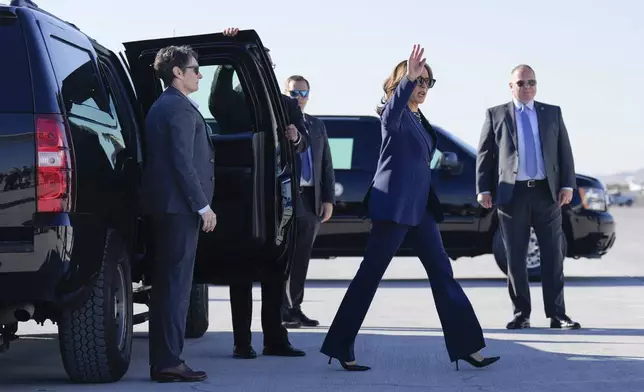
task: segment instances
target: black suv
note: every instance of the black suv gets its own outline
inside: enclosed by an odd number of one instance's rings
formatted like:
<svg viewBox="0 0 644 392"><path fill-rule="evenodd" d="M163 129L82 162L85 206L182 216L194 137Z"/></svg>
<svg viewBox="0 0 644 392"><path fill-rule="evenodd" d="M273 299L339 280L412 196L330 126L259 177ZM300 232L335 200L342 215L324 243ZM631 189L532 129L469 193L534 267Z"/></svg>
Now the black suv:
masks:
<svg viewBox="0 0 644 392"><path fill-rule="evenodd" d="M330 221L322 225L313 250L313 257L320 258L363 255L371 222L360 218L362 211L361 203L375 173L381 143L380 120L373 116L318 116L324 121L329 139L335 171L337 205ZM445 219L439 226L447 253L453 260L466 256L470 257L493 253L500 269L507 274L507 262L499 230L496 209L485 210L476 202L475 185L476 150L446 130L434 125L438 135L438 149L431 163L433 185L441 201ZM568 257L600 258L612 247L615 240L615 224L612 216L607 210L607 197L605 188L599 180L588 176L577 174L577 186L571 204L563 207L563 223ZM527 263L530 279L535 280L540 279L540 266L539 247L533 230L532 232ZM403 242L397 256L412 256L416 255L407 242Z"/></svg>
<svg viewBox="0 0 644 392"><path fill-rule="evenodd" d="M6 351L20 329L19 322L53 320L58 326L61 357L69 378L78 382L112 382L120 379L129 367L134 324L146 321L146 314L133 315L133 302L145 304L152 289L146 277L154 264L145 220L140 217L137 200L145 147L141 133L148 108L163 90L151 67L158 48L173 44L189 44L199 53L203 84L208 83L218 66L232 65L236 71L236 81L245 93L254 128L243 132L215 134L216 154L216 194L212 203L219 218L216 232L201 234L187 332L188 337L200 337L208 328L207 284L221 282L225 265L243 265L249 274L259 276L266 263L281 263L286 274L293 249L295 180L292 170L294 156L282 130L287 127L286 112L272 66L255 31L243 31L233 40L220 34L171 38L125 43L125 56L110 51L72 25L44 11L28 1L13 1L11 6L0 5L0 52L7 61L0 61L0 213L0 351ZM193 95L207 117L209 85Z"/></svg>

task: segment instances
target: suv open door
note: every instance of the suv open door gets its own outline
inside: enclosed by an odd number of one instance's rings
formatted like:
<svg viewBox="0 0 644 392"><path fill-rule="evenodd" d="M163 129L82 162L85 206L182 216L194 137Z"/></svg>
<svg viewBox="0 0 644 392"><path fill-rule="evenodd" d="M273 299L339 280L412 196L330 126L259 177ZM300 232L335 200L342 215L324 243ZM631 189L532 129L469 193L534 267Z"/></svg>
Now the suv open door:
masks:
<svg viewBox="0 0 644 392"><path fill-rule="evenodd" d="M152 66L158 50L169 45L189 45L197 52L200 71L204 76L199 91L190 96L198 102L200 111L213 130L212 139L215 145L215 192L211 205L218 218L217 228L211 233L201 232L195 270L195 283L227 283L239 273L258 281L268 264L279 263L279 267L285 274L295 245L293 240L295 222L293 211L296 182L291 169L294 165L294 155L283 131L287 125L286 110L271 63L256 31L241 31L235 38L217 34L167 38L124 43L132 77L144 117L162 91L161 81L156 77ZM232 132L221 128L217 119L209 113L210 75L223 66L234 70L247 105L250 119L248 128Z"/></svg>

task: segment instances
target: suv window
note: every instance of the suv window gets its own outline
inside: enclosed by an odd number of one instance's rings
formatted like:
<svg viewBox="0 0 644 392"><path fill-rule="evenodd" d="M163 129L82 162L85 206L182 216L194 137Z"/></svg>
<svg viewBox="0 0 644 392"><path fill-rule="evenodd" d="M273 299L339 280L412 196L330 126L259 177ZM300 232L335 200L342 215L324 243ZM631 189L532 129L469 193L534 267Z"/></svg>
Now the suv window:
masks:
<svg viewBox="0 0 644 392"><path fill-rule="evenodd" d="M25 41L19 20L11 15L0 14L0 51L3 61L0 61L0 101L0 112L32 112L33 108L32 85Z"/></svg>
<svg viewBox="0 0 644 392"><path fill-rule="evenodd" d="M256 123L253 112L249 110L250 106L247 102L244 85L239 78L238 71L232 66L228 64L216 64L212 65L201 65L199 69L203 77L200 82L200 89L189 96L197 104L199 110L208 123L215 134L231 134L251 131ZM217 79L215 84L215 76Z"/></svg>
<svg viewBox="0 0 644 392"><path fill-rule="evenodd" d="M376 171L381 142L380 123L377 119L338 119L322 118L325 124L335 170L358 170L372 172Z"/></svg>
<svg viewBox="0 0 644 392"><path fill-rule="evenodd" d="M95 65L89 52L52 36L49 42L50 54L55 73L59 82L64 106L68 114L73 114L84 118L91 119L105 125L115 125L116 121L112 115L100 84Z"/></svg>

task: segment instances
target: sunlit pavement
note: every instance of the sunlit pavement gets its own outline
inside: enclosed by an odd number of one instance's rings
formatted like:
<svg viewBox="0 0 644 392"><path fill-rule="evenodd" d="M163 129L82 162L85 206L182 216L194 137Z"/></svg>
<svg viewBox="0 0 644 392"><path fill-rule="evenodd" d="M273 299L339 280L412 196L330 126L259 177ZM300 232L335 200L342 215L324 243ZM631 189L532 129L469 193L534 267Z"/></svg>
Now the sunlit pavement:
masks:
<svg viewBox="0 0 644 392"><path fill-rule="evenodd" d="M550 330L544 317L540 283L532 284L533 329L517 332L504 329L512 315L505 282L491 257L460 259L454 263L455 276L460 280L478 315L485 332L488 346L483 354L502 356L500 361L486 369L474 369L462 362L458 373L448 358L430 290L419 262L413 259L395 259L375 298L356 343L357 360L374 368L361 374L345 372L336 361L331 366L319 351L326 330L359 263L359 259L313 260L304 308L306 314L321 321L321 327L290 331L290 338L294 346L306 350L308 355L302 358L262 357L261 352L260 289L254 288L255 302L253 326L253 343L260 356L253 360L233 360L230 310L227 287L211 287L210 292L211 327L202 339L187 341L184 357L192 367L208 371L209 378L206 382L190 384L156 384L148 380L147 353L147 324L137 326L133 360L129 372L121 382L107 385L73 385L68 382L60 360L54 326L39 327L30 322L21 328L23 338L16 342L9 352L0 355L0 391L155 391L491 391L523 392L560 391L644 391L644 258L641 243L641 230L644 226L644 209L614 209L620 235L613 251L602 260L566 260L566 303L569 315L582 324L583 329L578 331Z"/></svg>

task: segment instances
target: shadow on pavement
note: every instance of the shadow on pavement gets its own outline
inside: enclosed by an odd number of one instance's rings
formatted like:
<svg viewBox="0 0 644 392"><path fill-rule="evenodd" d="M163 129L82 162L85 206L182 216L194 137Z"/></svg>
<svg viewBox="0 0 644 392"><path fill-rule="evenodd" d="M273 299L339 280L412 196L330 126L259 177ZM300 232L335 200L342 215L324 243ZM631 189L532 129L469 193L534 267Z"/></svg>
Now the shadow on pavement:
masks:
<svg viewBox="0 0 644 392"><path fill-rule="evenodd" d="M293 345L306 351L308 355L302 358L265 357L261 355L262 333L253 333L253 343L260 356L252 360L232 359L232 332L209 332L203 338L186 341L184 357L190 366L207 371L210 377L205 383L161 385L148 382L148 348L147 333L136 333L131 366L125 378L116 384L92 385L91 390L127 391L168 390L213 391L346 391L479 391L564 392L617 390L621 392L640 391L644 378L644 352L641 342L634 344L630 351L638 355L603 355L607 343L597 342L586 343L584 355L556 351L571 347L564 344L578 342L576 335L588 336L594 330L568 331L564 340L542 342L554 347L548 351L531 346L534 342L487 338L488 347L482 352L486 355L501 355L500 361L486 369L474 369L466 363L461 363L461 371L456 372L454 364L449 362L441 331L434 328L371 328L364 328L356 341L356 354L359 362L374 367L371 371L364 373L345 372L336 361L330 367L319 349L326 331L321 328L292 331L289 335ZM68 382L61 362L56 335L32 335L23 337L13 345L12 350L0 356L0 391L88 391L88 385L73 385ZM604 336L633 336L636 330L602 329Z"/></svg>
<svg viewBox="0 0 644 392"><path fill-rule="evenodd" d="M566 277L565 283L566 287L631 287L644 286L644 277ZM456 279L463 287L504 287L508 284L506 277L492 278L457 278ZM427 278L419 278L417 279L392 279L382 280L379 287L386 288L407 288L430 287ZM317 280L307 280L306 285L307 288L347 288L351 280L338 279L336 280L331 279L327 280L315 279ZM532 282L531 286L541 287L541 282Z"/></svg>

